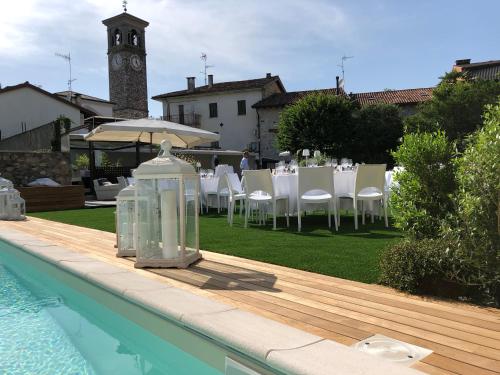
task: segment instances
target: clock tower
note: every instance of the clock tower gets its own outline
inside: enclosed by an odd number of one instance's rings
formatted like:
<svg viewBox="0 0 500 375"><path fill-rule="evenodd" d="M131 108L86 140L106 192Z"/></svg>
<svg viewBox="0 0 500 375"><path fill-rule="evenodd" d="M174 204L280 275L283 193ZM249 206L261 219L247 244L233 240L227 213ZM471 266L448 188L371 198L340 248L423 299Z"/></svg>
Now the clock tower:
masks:
<svg viewBox="0 0 500 375"><path fill-rule="evenodd" d="M109 85L110 95L110 101L115 103L113 111L115 117L132 118L141 118L148 117L148 107L146 61L145 38L145 29L150 23L125 12L102 21L107 28Z"/></svg>

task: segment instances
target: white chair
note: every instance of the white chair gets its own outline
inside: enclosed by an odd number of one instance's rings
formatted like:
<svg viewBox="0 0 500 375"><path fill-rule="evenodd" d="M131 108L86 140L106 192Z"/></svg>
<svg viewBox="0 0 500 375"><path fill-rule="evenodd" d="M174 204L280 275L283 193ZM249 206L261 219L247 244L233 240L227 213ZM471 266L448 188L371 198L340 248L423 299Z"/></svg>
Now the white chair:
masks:
<svg viewBox="0 0 500 375"><path fill-rule="evenodd" d="M123 176L118 176L117 179L118 184L119 184L125 188L125 187L129 186L129 184L128 179Z"/></svg>
<svg viewBox="0 0 500 375"><path fill-rule="evenodd" d="M365 203L370 202L381 201L384 209L385 225L388 228L387 205L387 197L385 193L385 176L386 164L364 164L357 167L354 186L354 192L342 195L337 195L337 198L349 198L353 200L355 230L358 230L358 201L363 202L362 211L362 224L365 224ZM337 218L340 224L340 217ZM373 221L373 212L372 214L372 223Z"/></svg>
<svg viewBox="0 0 500 375"><path fill-rule="evenodd" d="M114 200L118 194L122 189L127 186L120 183L112 184L108 182L102 185L99 184L99 180L93 180L94 190L95 191L97 200Z"/></svg>
<svg viewBox="0 0 500 375"><path fill-rule="evenodd" d="M331 228L331 213L334 212L334 217L335 229L338 230L337 213L333 175L334 171L333 167L327 167L305 168L298 168L298 183L297 206L298 230L300 233L301 229L301 203L311 204L328 204L328 227Z"/></svg>
<svg viewBox="0 0 500 375"><path fill-rule="evenodd" d="M286 206L286 215L287 227L289 227L289 205L288 196L277 196L275 193L271 173L267 168L263 170L247 170L243 171L245 179L245 193L246 197L245 202L245 229L248 225L249 209L251 203L256 203L261 211L263 205L272 205L273 219L273 230L276 230L276 220L277 202L284 199Z"/></svg>
<svg viewBox="0 0 500 375"><path fill-rule="evenodd" d="M206 208L206 212L208 212L209 202L209 197L211 196L215 196L217 204L217 212L220 213L221 209L221 197L229 197L229 191L227 183L227 181L224 175L221 176L217 177L213 177L218 179L217 183L216 188L215 190L207 191L205 192Z"/></svg>
<svg viewBox="0 0 500 375"><path fill-rule="evenodd" d="M240 202L240 215L241 217L244 202L246 197L246 195L243 191L240 181L237 174L233 173L229 173L225 175L227 185L229 189L228 208L228 221L231 227L233 222L236 200Z"/></svg>

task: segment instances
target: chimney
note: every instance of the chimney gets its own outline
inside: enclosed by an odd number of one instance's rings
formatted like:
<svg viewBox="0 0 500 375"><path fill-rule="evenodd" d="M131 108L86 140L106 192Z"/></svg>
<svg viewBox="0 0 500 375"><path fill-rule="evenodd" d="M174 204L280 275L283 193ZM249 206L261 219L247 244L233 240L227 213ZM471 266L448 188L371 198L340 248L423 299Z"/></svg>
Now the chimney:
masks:
<svg viewBox="0 0 500 375"><path fill-rule="evenodd" d="M458 66L470 64L471 60L472 59L459 59L458 61L457 59L455 65Z"/></svg>
<svg viewBox="0 0 500 375"><path fill-rule="evenodd" d="M187 90L190 92L194 91L195 87L195 77L187 77Z"/></svg>
<svg viewBox="0 0 500 375"><path fill-rule="evenodd" d="M266 73L266 78L271 78L272 77L271 73Z"/></svg>
<svg viewBox="0 0 500 375"><path fill-rule="evenodd" d="M339 76L336 76L336 93L338 96L339 92Z"/></svg>
<svg viewBox="0 0 500 375"><path fill-rule="evenodd" d="M208 87L211 88L212 88L213 84L213 74L209 74L208 77Z"/></svg>

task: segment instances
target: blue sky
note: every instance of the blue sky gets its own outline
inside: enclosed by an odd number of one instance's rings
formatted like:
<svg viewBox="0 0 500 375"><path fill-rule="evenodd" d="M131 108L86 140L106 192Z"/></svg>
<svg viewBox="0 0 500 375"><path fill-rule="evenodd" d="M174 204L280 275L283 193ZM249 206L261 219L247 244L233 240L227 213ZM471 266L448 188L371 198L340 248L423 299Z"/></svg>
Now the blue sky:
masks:
<svg viewBox="0 0 500 375"><path fill-rule="evenodd" d="M129 0L128 12L150 22L146 35L149 96L185 88L185 76L197 76L197 85L203 82L201 52L207 53L215 81L239 80L263 77L267 71L279 75L288 91L334 87L336 75L340 75L339 63L342 55L355 56L346 62L346 91L359 92L433 86L445 71L449 71L456 59L467 58L477 61L500 59L500 1L396 0L392 1L372 0L343 1L301 0L219 0ZM0 83L4 86L29 81L49 91L65 90L68 74L65 61L54 56L54 52L71 53L73 60L73 90L104 98L109 98L107 76L106 31L100 20L121 13L121 0L44 0L0 0L0 22L2 29L0 40ZM150 100L150 114L157 116L161 114L161 104Z"/></svg>

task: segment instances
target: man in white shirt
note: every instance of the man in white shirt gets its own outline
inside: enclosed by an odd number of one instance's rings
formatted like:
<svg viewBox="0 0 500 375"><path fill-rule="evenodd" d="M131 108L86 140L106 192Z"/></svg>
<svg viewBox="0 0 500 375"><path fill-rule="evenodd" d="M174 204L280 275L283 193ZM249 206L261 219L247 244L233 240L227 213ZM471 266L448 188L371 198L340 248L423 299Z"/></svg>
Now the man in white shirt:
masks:
<svg viewBox="0 0 500 375"><path fill-rule="evenodd" d="M241 171L248 170L250 169L248 159L249 155L248 151L244 151L243 154L243 156L240 163L240 169Z"/></svg>

